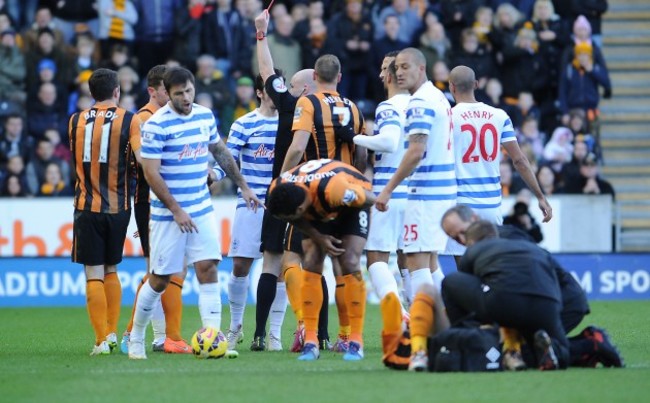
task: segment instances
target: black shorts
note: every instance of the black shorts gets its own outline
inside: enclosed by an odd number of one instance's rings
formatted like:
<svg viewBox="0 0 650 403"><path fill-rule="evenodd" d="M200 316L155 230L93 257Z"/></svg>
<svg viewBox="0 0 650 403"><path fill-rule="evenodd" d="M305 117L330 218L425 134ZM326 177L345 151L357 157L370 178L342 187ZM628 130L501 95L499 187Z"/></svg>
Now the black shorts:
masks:
<svg viewBox="0 0 650 403"><path fill-rule="evenodd" d="M303 253L302 245L303 233L291 224L287 226L285 235L284 236L284 250L296 253L302 255Z"/></svg>
<svg viewBox="0 0 650 403"><path fill-rule="evenodd" d="M349 235L357 235L367 240L370 222L370 209L368 208L362 209L350 208L345 210L334 220L326 222L310 222L320 233L333 236L340 239L342 236Z"/></svg>
<svg viewBox="0 0 650 403"><path fill-rule="evenodd" d="M267 211L264 211L261 235L260 253L266 251L273 253L282 253L284 250L284 239L287 226L287 223L275 217Z"/></svg>
<svg viewBox="0 0 650 403"><path fill-rule="evenodd" d="M150 203L139 203L134 205L134 213L140 241L144 257L149 257L149 227L150 207Z"/></svg>
<svg viewBox="0 0 650 403"><path fill-rule="evenodd" d="M72 260L74 262L90 266L101 265L116 265L122 261L124 245L131 212L130 210L125 211L114 214L98 213L80 210L75 210L74 214Z"/></svg>

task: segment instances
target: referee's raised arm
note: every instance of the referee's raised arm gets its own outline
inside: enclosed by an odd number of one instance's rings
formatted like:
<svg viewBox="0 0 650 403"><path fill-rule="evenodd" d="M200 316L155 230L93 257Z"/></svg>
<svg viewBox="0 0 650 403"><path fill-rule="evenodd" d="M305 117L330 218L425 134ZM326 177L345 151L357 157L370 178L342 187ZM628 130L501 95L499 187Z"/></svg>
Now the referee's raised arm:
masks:
<svg viewBox="0 0 650 403"><path fill-rule="evenodd" d="M274 74L274 66L267 40L267 33L269 21L269 15L268 10L265 9L255 18L254 22L256 30L257 46L257 55L259 71L264 83L271 76Z"/></svg>

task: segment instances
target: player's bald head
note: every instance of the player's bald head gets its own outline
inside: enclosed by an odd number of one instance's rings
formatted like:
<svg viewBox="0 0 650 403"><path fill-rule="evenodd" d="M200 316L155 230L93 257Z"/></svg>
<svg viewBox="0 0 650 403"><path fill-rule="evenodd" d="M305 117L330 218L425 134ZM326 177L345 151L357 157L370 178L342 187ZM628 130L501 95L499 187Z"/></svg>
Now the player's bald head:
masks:
<svg viewBox="0 0 650 403"><path fill-rule="evenodd" d="M476 87L476 83L475 72L470 68L466 66L461 65L454 68L450 73L449 78L449 82L455 86L457 92L462 93L468 93L473 91Z"/></svg>
<svg viewBox="0 0 650 403"><path fill-rule="evenodd" d="M313 93L315 90L314 69L304 69L295 73L292 77L290 83L290 93L294 96L298 97L304 94L304 93L309 94Z"/></svg>
<svg viewBox="0 0 650 403"><path fill-rule="evenodd" d="M400 56L409 58L416 66L426 66L426 59L422 52L418 49L414 48L404 48L398 55L399 58Z"/></svg>

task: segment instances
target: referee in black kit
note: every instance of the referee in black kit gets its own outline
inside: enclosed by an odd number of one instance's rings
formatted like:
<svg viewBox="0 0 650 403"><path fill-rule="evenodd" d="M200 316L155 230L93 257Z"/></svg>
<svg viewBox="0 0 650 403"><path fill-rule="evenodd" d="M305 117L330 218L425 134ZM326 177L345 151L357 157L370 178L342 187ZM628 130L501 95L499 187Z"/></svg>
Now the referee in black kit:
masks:
<svg viewBox="0 0 650 403"><path fill-rule="evenodd" d="M275 297L278 278L282 271L285 279L289 300L299 322L297 332L291 350L298 353L302 347L300 300L301 258L302 254L301 237L299 231L294 231L292 226L287 232L287 223L279 220L265 212L263 221L261 245L262 252L265 252L263 270L257 287L256 328L251 348L254 351L262 351L266 349L265 329L271 306ZM265 85L265 90L273 102L279 114L278 129L275 142L273 170L272 175L274 179L280 176L282 165L292 140L292 127L295 107L299 97L315 92L314 69L305 69L295 73L287 87L284 77L276 72L266 38L269 20L268 10L264 10L255 20L257 35L257 52L259 71ZM327 332L328 295L327 286L323 277L324 301L319 320L319 339L326 342L329 338Z"/></svg>

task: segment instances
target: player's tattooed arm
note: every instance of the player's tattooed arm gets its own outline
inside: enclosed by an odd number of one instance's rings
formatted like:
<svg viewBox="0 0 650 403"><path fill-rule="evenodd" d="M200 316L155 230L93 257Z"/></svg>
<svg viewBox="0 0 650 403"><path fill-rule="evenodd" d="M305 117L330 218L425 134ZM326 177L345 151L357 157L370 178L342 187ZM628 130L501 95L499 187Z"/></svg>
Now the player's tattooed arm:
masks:
<svg viewBox="0 0 650 403"><path fill-rule="evenodd" d="M263 206L263 203L257 198L252 190L248 186L240 172L237 164L232 155L222 140L214 144L211 144L209 149L217 163L226 174L226 175L232 179L236 186L240 188L242 192L242 197L247 203L247 207L252 208L256 210L258 206Z"/></svg>
<svg viewBox="0 0 650 403"><path fill-rule="evenodd" d="M426 144L428 139L428 135L424 134L411 134L409 137L409 142L411 142L421 144Z"/></svg>

